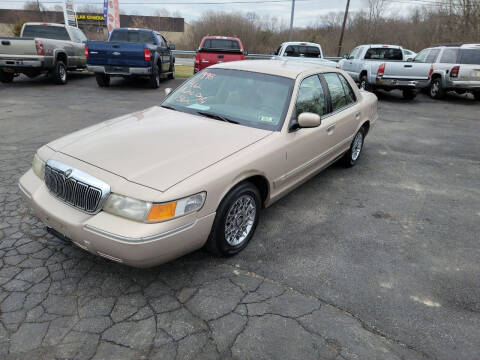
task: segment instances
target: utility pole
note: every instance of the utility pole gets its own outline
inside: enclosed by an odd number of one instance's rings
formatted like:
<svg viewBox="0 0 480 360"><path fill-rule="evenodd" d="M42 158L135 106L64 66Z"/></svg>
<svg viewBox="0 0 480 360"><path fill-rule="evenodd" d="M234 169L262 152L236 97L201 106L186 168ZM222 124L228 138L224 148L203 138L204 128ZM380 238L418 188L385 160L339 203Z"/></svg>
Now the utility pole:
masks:
<svg viewBox="0 0 480 360"><path fill-rule="evenodd" d="M289 41L292 41L293 30L294 12L295 4L295 0L292 0L291 14L290 25Z"/></svg>
<svg viewBox="0 0 480 360"><path fill-rule="evenodd" d="M346 25L346 21L348 16L349 6L350 0L347 0L346 8L344 16L342 28L339 43L338 48L337 57L340 57L341 55L342 45L344 34L345 27Z"/></svg>

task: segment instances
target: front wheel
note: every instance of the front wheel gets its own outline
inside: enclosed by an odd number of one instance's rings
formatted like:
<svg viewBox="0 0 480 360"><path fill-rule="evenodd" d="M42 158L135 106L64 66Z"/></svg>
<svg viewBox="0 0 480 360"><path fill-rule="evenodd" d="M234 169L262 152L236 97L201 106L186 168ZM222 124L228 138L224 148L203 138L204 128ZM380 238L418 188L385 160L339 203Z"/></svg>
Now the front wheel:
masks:
<svg viewBox="0 0 480 360"><path fill-rule="evenodd" d="M445 95L445 90L443 89L442 82L440 76L436 78L432 79L431 84L429 90L429 94L431 98L436 99L442 99Z"/></svg>
<svg viewBox="0 0 480 360"><path fill-rule="evenodd" d="M4 72L6 71L0 70L0 82L5 83L10 83L12 82L14 77L14 73Z"/></svg>
<svg viewBox="0 0 480 360"><path fill-rule="evenodd" d="M243 182L238 185L229 192L222 201L218 208L212 230L206 245L206 248L213 253L224 256L231 256L238 253L245 248L252 237L259 220L259 214L261 207L261 197L258 188L250 182Z"/></svg>
<svg viewBox="0 0 480 360"><path fill-rule="evenodd" d="M59 85L65 85L67 82L67 68L63 61L59 61L55 64L54 73L53 71L54 82Z"/></svg>
<svg viewBox="0 0 480 360"><path fill-rule="evenodd" d="M110 77L108 74L98 73L96 75L96 81L99 87L109 87L110 83Z"/></svg>
<svg viewBox="0 0 480 360"><path fill-rule="evenodd" d="M350 148L345 154L343 158L343 162L346 167L351 167L355 165L359 159L363 148L364 141L365 135L365 131L362 127L357 133L354 138L351 144Z"/></svg>
<svg viewBox="0 0 480 360"><path fill-rule="evenodd" d="M416 97L417 93L414 89L404 89L403 91L402 89L403 98L408 100L412 100Z"/></svg>

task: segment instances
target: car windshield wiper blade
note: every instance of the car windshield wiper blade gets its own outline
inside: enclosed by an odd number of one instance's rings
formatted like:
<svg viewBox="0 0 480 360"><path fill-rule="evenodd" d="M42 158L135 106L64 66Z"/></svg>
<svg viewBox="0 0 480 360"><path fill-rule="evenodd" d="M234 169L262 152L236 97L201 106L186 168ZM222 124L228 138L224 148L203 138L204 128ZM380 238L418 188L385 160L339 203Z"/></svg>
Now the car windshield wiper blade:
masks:
<svg viewBox="0 0 480 360"><path fill-rule="evenodd" d="M171 106L167 105L161 105L161 107L172 110L177 111L177 109Z"/></svg>
<svg viewBox="0 0 480 360"><path fill-rule="evenodd" d="M197 114L207 117L223 121L231 123L238 124L238 122L222 115L221 115L214 113L207 112L201 111L197 111Z"/></svg>

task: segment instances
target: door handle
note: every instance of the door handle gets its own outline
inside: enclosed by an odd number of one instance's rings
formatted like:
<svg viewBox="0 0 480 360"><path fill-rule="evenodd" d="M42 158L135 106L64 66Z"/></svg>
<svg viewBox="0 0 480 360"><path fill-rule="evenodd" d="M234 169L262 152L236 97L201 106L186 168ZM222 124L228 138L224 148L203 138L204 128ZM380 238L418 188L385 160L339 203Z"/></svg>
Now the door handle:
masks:
<svg viewBox="0 0 480 360"><path fill-rule="evenodd" d="M410 64L405 64L404 67L406 68L410 68L413 66Z"/></svg>
<svg viewBox="0 0 480 360"><path fill-rule="evenodd" d="M358 121L360 119L361 113L359 112L355 114L355 117Z"/></svg>
<svg viewBox="0 0 480 360"><path fill-rule="evenodd" d="M331 125L327 128L327 132L330 133L331 132L335 129L335 125L333 124Z"/></svg>

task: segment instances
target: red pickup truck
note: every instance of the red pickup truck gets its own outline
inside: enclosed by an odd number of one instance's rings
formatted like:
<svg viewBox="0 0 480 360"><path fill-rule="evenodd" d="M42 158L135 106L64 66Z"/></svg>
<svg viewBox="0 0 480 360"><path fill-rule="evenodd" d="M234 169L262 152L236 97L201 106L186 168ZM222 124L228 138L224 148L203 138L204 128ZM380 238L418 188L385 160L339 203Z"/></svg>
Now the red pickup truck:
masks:
<svg viewBox="0 0 480 360"><path fill-rule="evenodd" d="M245 52L240 39L234 37L214 36L206 36L201 41L199 48L198 48L194 66L194 73L195 73L207 67L218 63L236 61L241 60L245 60L246 50Z"/></svg>

